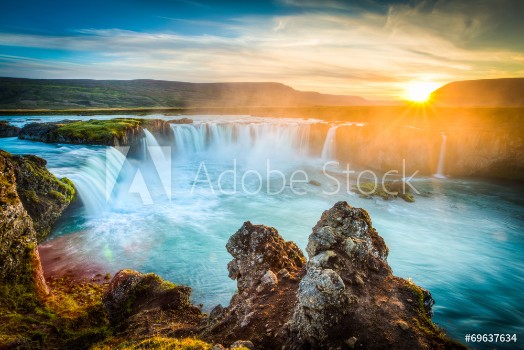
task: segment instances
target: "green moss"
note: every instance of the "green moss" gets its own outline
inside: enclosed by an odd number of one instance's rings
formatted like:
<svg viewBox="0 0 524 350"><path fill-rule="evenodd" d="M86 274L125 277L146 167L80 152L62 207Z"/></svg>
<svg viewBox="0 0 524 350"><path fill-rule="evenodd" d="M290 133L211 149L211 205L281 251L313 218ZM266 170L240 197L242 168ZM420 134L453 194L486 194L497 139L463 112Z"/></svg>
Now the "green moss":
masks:
<svg viewBox="0 0 524 350"><path fill-rule="evenodd" d="M102 144L113 144L115 139L119 139L125 136L126 132L131 129L138 127L142 121L141 119L127 118L116 118L109 120L97 120L79 121L60 125L57 131L58 135L70 139L75 139L84 140L89 143Z"/></svg>
<svg viewBox="0 0 524 350"><path fill-rule="evenodd" d="M35 203L38 203L39 201L39 199L35 191L33 190L24 190L23 192L27 199Z"/></svg>
<svg viewBox="0 0 524 350"><path fill-rule="evenodd" d="M417 329L431 337L436 337L442 343L443 343L446 349L467 349L464 345L450 338L439 329L433 322L428 314L424 305L424 293L420 287L410 281L406 281L406 288L410 291L417 302L416 317L413 317L412 322Z"/></svg>
<svg viewBox="0 0 524 350"><path fill-rule="evenodd" d="M55 199L63 201L66 201L66 197L61 193L57 191L53 190L50 190L47 195Z"/></svg>
<svg viewBox="0 0 524 350"><path fill-rule="evenodd" d="M73 182L69 179L64 177L60 179L60 185L62 189L62 193L65 197L66 201L71 202L75 198L76 190Z"/></svg>
<svg viewBox="0 0 524 350"><path fill-rule="evenodd" d="M415 200L412 194L408 193L409 189L407 186L403 189L402 182L385 182L383 186L381 183L365 182L358 185L354 185L353 188L357 194L358 193L361 198L372 198L375 196L381 197L382 199L387 200L398 198L401 198L407 202L414 202Z"/></svg>
<svg viewBox="0 0 524 350"><path fill-rule="evenodd" d="M95 345L92 349L95 350L111 350L109 349L126 350L153 349L160 350L211 350L213 345L194 338L179 339L160 337L153 337L144 340L136 341L125 341L118 344L118 340L113 339L102 344ZM241 348L238 350L242 350L245 348Z"/></svg>
<svg viewBox="0 0 524 350"><path fill-rule="evenodd" d="M102 305L101 299L105 286L88 283L78 284L66 279L60 279L49 282L52 294L44 300L40 300L33 289L25 285L16 284L0 286L0 346L19 348L36 349L60 348L67 349L88 349L91 345L104 339L109 335L107 318Z"/></svg>

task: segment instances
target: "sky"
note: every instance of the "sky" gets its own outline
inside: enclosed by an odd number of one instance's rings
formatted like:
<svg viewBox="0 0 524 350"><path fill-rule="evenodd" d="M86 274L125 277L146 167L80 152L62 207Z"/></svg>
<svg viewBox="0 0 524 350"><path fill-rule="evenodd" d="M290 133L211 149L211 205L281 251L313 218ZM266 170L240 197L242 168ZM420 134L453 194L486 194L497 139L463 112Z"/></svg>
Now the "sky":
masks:
<svg viewBox="0 0 524 350"><path fill-rule="evenodd" d="M280 82L301 90L346 95L356 95L375 100L402 99L409 84L424 82L440 85L459 80L512 77L524 77L524 1L520 0L302 0L246 1L220 0L148 0L35 1L18 0L0 2L0 76L35 78L147 79L199 82L226 82L265 81Z"/></svg>

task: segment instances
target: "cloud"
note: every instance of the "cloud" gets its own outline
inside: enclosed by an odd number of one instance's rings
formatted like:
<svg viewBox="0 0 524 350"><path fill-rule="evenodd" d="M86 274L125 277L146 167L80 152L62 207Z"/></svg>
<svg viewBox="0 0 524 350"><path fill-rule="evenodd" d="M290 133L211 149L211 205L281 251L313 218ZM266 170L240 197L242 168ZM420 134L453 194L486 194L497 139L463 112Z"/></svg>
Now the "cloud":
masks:
<svg viewBox="0 0 524 350"><path fill-rule="evenodd" d="M216 34L188 35L166 31L160 32L140 32L117 29L87 29L64 36L0 33L0 46L66 50L71 53L68 60L47 59L41 60L3 57L0 61L0 75L54 78L83 78L116 79L149 78L200 82L209 81L276 81L285 83L299 89L341 94L350 94L380 99L401 97L406 82L416 80L430 80L443 84L455 80L505 77L523 73L523 53L510 45L503 47L476 45L479 37L485 36L492 23L488 16L469 16L454 8L448 0L429 6L425 3L417 6L401 5L389 6L385 13L367 11L354 16L322 12L308 12L285 16L257 16L241 17L223 24L220 33L227 32L228 36ZM332 7L341 3L333 1Z"/></svg>

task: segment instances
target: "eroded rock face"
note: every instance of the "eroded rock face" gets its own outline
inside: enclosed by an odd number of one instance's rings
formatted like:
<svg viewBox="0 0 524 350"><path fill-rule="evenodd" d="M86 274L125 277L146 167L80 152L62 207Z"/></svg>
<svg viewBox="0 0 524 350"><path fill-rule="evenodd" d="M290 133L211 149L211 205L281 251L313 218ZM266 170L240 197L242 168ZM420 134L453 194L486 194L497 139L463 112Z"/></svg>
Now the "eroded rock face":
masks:
<svg viewBox="0 0 524 350"><path fill-rule="evenodd" d="M249 222L245 222L243 226L230 238L226 246L227 251L235 258L228 265L229 277L237 281L239 293L257 286L261 283L262 278L272 280L277 273L283 269L289 271L295 272L301 269L305 261L303 254L294 242L286 242L278 233L276 229L261 225L254 225Z"/></svg>
<svg viewBox="0 0 524 350"><path fill-rule="evenodd" d="M234 258L228 265L229 277L237 280L238 291L233 297L228 308L217 307L213 310L208 324L204 328L202 335L207 339L229 345L238 339L250 339L257 347L270 348L277 348L282 345L284 324L291 315L296 300L295 295L305 262L305 258L294 242L286 242L278 233L276 229L261 225L256 225L246 222L229 240L226 246L227 250Z"/></svg>
<svg viewBox="0 0 524 350"><path fill-rule="evenodd" d="M395 348L399 349L418 348L441 348L452 346L433 324L429 317L434 300L428 292L405 280L393 276L387 261L388 248L372 226L368 213L362 209L352 207L345 202L338 202L333 208L324 212L309 238L307 251L310 258L306 267L306 274L301 280L297 294L297 302L292 316L287 326L290 332L287 344L291 349L316 348Z"/></svg>
<svg viewBox="0 0 524 350"><path fill-rule="evenodd" d="M196 326L202 321L203 315L200 310L190 302L191 288L184 286L178 286L163 280L155 274L144 274L131 270L121 270L115 275L103 297L104 306L108 313L111 324L116 327L118 334L141 338L155 335L174 336L188 336L194 333Z"/></svg>
<svg viewBox="0 0 524 350"><path fill-rule="evenodd" d="M449 340L431 321L431 307L434 302L429 292L405 280L393 276L387 261L388 249L384 241L373 228L370 217L365 210L351 207L345 202L340 202L324 213L310 235L307 249L309 260L306 265L303 255L294 243L284 241L273 228L246 222L229 240L227 248L234 258L228 265L230 277L237 280L238 291L227 308L218 307L213 310L201 333L205 339L229 345L238 338L251 340L257 349L357 349L425 349L464 348Z"/></svg>
<svg viewBox="0 0 524 350"><path fill-rule="evenodd" d="M44 278L38 254L37 246L36 233L31 219L24 207L17 192L17 180L15 174L16 166L11 160L11 155L4 151L0 151L0 283L8 285L22 284L34 289L39 294L47 294L48 290Z"/></svg>

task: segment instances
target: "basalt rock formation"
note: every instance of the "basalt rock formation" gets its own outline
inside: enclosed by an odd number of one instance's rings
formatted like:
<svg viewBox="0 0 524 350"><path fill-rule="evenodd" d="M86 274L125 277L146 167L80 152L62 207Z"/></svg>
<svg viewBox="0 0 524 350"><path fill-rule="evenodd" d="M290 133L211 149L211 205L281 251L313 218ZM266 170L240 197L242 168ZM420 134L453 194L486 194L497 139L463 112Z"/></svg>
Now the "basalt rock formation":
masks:
<svg viewBox="0 0 524 350"><path fill-rule="evenodd" d="M40 294L47 294L48 290L44 279L37 248L37 242L45 237L56 220L74 197L75 191L69 180L65 179L59 180L45 169L46 160L33 156L15 156L0 150L0 274L0 281L6 285L23 285L34 289Z"/></svg>
<svg viewBox="0 0 524 350"><path fill-rule="evenodd" d="M404 279L393 276L387 261L388 248L374 228L366 210L351 207L345 202L340 202L324 213L309 238L307 249L309 259L308 263L293 242L285 242L274 228L246 223L229 240L227 248L234 258L228 265L230 277L237 280L238 291L227 308L217 307L213 310L201 334L204 338L229 344L236 338L250 339L256 348L267 349L283 348L290 349L385 349L425 349L464 348L446 337L431 321L431 307L434 302L429 292Z"/></svg>
<svg viewBox="0 0 524 350"><path fill-rule="evenodd" d="M8 122L4 121L0 121L0 138L9 137L14 137L19 135L21 129L15 126L9 124Z"/></svg>
<svg viewBox="0 0 524 350"><path fill-rule="evenodd" d="M285 338L284 329L284 324L292 315L300 278L306 261L302 253L295 243L284 241L275 228L257 225L246 222L229 240L226 247L228 251L234 258L228 265L229 277L237 280L238 291L232 298L229 306L225 308L218 306L211 312L209 320L202 335L206 339L229 345L236 339L250 339L257 347L266 348L277 348L282 345Z"/></svg>
<svg viewBox="0 0 524 350"><path fill-rule="evenodd" d="M109 120L91 120L85 121L65 120L57 122L39 123L31 123L24 126L19 134L19 138L29 140L50 143L84 144L89 145L126 146L133 146L138 144L144 137L144 128L163 139L169 139L172 135L171 129L168 122L158 119L118 118Z"/></svg>

